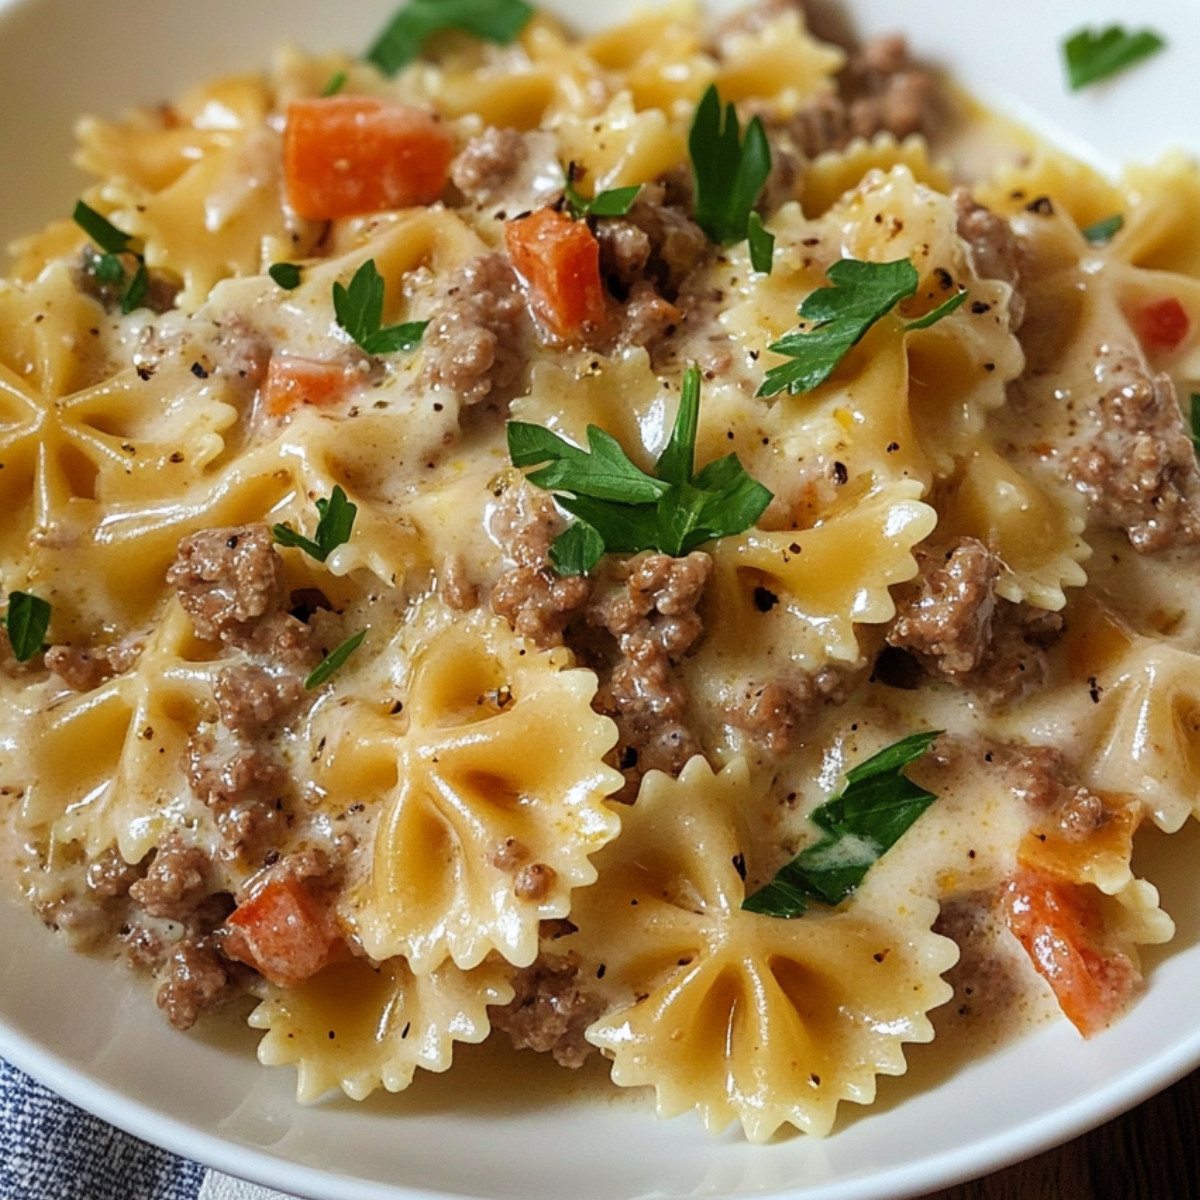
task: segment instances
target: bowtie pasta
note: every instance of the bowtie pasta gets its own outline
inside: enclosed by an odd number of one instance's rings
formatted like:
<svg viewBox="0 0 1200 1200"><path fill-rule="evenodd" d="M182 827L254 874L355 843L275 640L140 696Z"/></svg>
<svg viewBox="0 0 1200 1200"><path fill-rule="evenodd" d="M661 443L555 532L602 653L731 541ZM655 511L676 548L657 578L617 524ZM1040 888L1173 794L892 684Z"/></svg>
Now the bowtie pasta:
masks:
<svg viewBox="0 0 1200 1200"><path fill-rule="evenodd" d="M461 27L404 9L364 57L283 51L267 74L212 81L154 109L79 124L79 161L94 177L74 212L20 242L0 295L0 778L15 886L75 947L123 959L150 979L162 1015L180 1031L227 1005L246 1009L264 1064L296 1067L300 1100L402 1089L489 1035L574 1068L600 1055L618 1087L653 1089L662 1117L694 1110L711 1130L830 1132L841 1101L872 1102L878 1075L905 1072L904 1044L943 1038L984 1050L1052 1012L1091 1037L1118 1018L1143 985L1138 947L1169 941L1173 923L1131 861L1141 827L1173 833L1200 812L1200 624L1191 601L1200 554L1200 476L1184 399L1200 380L1200 173L1181 155L1112 179L976 109L923 66L901 35L844 45L788 0L770 0L719 21L687 3L643 11L609 32L582 37L517 0L491 0ZM955 162L964 132L996 145L983 174Z"/></svg>

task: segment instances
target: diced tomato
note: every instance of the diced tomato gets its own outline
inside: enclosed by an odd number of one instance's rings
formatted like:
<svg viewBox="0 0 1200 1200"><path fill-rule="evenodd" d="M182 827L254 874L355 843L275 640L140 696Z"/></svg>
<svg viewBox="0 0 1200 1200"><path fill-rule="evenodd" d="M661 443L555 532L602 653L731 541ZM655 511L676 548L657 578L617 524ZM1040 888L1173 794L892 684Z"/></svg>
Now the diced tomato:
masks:
<svg viewBox="0 0 1200 1200"><path fill-rule="evenodd" d="M304 404L321 407L336 404L347 394L347 379L345 367L341 364L293 356L276 356L271 357L262 390L265 411L272 416L283 416Z"/></svg>
<svg viewBox="0 0 1200 1200"><path fill-rule="evenodd" d="M301 99L290 103L284 137L284 173L289 203L300 216L312 219L331 219L432 203L442 194L454 149L453 140L434 114L424 110L371 97L339 96Z"/></svg>
<svg viewBox="0 0 1200 1200"><path fill-rule="evenodd" d="M252 966L271 982L283 987L293 987L309 978L330 963L344 957L346 947L328 911L315 901L304 881L283 879L270 881L227 917L223 949L227 956Z"/></svg>
<svg viewBox="0 0 1200 1200"><path fill-rule="evenodd" d="M1172 295L1140 304L1134 313L1132 320L1135 332L1144 350L1152 356L1170 353L1179 347L1190 331L1190 318L1180 301Z"/></svg>
<svg viewBox="0 0 1200 1200"><path fill-rule="evenodd" d="M526 287L531 309L546 331L556 340L576 344L585 341L604 325L606 317L605 298L599 270L599 244L586 223L549 207L507 222L505 234L507 247L515 268Z"/></svg>
<svg viewBox="0 0 1200 1200"><path fill-rule="evenodd" d="M1086 1038L1105 1028L1121 1012L1140 981L1140 973L1125 953L1104 947L1104 924L1099 902L1100 893L1094 887L1067 882L1038 871L1023 868L1007 885L1004 896L1007 924L1031 958L1036 970L1048 981L1065 1015Z"/></svg>

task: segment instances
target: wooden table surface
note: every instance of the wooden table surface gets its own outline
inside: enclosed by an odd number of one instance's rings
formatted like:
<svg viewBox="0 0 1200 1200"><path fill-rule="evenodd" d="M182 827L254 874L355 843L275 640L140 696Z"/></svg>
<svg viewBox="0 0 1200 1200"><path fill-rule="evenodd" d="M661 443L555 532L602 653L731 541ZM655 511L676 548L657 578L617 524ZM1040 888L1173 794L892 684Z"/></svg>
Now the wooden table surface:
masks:
<svg viewBox="0 0 1200 1200"><path fill-rule="evenodd" d="M1200 1070L1133 1110L1087 1134L1032 1159L980 1179L930 1195L924 1200L1200 1200Z"/></svg>

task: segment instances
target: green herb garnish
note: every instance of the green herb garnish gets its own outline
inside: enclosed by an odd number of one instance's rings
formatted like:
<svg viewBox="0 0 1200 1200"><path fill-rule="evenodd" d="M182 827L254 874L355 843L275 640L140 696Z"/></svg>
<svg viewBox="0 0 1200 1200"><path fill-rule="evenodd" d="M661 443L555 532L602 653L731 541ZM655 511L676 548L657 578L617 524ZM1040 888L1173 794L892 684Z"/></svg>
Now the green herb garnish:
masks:
<svg viewBox="0 0 1200 1200"><path fill-rule="evenodd" d="M1122 26L1114 24L1100 31L1085 28L1080 30L1065 40L1062 46L1069 86L1073 91L1109 77L1152 55L1165 47L1165 40L1150 28L1131 32Z"/></svg>
<svg viewBox="0 0 1200 1200"><path fill-rule="evenodd" d="M366 635L365 628L347 639L328 655L321 662L304 680L304 689L312 690L328 680L333 673L341 667L360 644Z"/></svg>
<svg viewBox="0 0 1200 1200"><path fill-rule="evenodd" d="M723 108L715 85L710 85L697 107L689 135L689 149L695 186L695 220L712 242L722 246L732 245L750 236L751 215L771 169L771 155L763 123L757 115L748 122L743 142L735 107L732 103ZM759 249L759 261L765 244L761 228L755 235ZM766 268L756 264L756 270L769 269L769 260Z"/></svg>
<svg viewBox="0 0 1200 1200"><path fill-rule="evenodd" d="M771 916L789 918L803 914L813 901L836 907L858 888L870 867L890 849L937 797L905 777L902 769L921 757L942 731L929 731L908 736L847 772L844 790L814 810L812 820L825 835L780 868L770 882L746 898L741 908Z"/></svg>
<svg viewBox="0 0 1200 1200"><path fill-rule="evenodd" d="M319 517L314 539L310 539L298 533L286 524L275 524L272 529L275 540L281 545L302 549L317 561L325 562L332 551L349 540L357 512L357 506L349 500L340 485L335 485L329 498L319 498L315 502Z"/></svg>
<svg viewBox="0 0 1200 1200"><path fill-rule="evenodd" d="M1123 226L1124 219L1122 214L1116 213L1081 230L1082 235L1090 244L1099 245L1107 244Z"/></svg>
<svg viewBox="0 0 1200 1200"><path fill-rule="evenodd" d="M7 609L2 619L15 658L22 663L28 661L43 649L51 614L51 606L47 601L33 594L20 591L9 592Z"/></svg>
<svg viewBox="0 0 1200 1200"><path fill-rule="evenodd" d="M1193 446L1198 458L1200 458L1200 393L1192 392L1190 396L1190 433Z"/></svg>
<svg viewBox="0 0 1200 1200"><path fill-rule="evenodd" d="M459 30L493 43L508 44L516 39L536 10L524 0L410 0L396 14L367 52L366 58L390 76L419 56L427 39L443 30Z"/></svg>
<svg viewBox="0 0 1200 1200"><path fill-rule="evenodd" d="M647 475L628 459L617 441L597 426L588 426L586 452L540 426L510 420L507 429L510 456L517 467L541 466L527 476L532 483L555 492L559 504L578 519L550 547L550 562L561 576L589 572L605 552L630 554L652 549L678 557L713 539L740 533L754 524L772 499L772 493L749 476L734 453L715 461L693 475L700 391L700 372L694 365L685 372L676 420L668 443L656 463L654 476Z"/></svg>
<svg viewBox="0 0 1200 1200"><path fill-rule="evenodd" d="M367 259L356 272L347 288L336 281L333 285L333 302L337 324L368 354L379 355L413 349L419 345L428 321L418 321L383 327L382 318L385 291L384 284L373 259Z"/></svg>
<svg viewBox="0 0 1200 1200"><path fill-rule="evenodd" d="M341 91L345 85L347 80L347 73L343 70L339 70L332 75L320 92L321 98L326 98L335 95Z"/></svg>
<svg viewBox="0 0 1200 1200"><path fill-rule="evenodd" d="M575 189L576 167L572 162L565 171L564 197L569 215L577 220L590 216L603 217L626 216L641 189L641 184L606 190L599 193L590 200L583 196Z"/></svg>
<svg viewBox="0 0 1200 1200"><path fill-rule="evenodd" d="M767 348L793 360L768 369L757 395L767 398L785 390L794 395L811 391L827 379L851 348L865 335L869 328L899 303L916 295L920 274L907 258L884 263L845 259L835 262L825 274L833 286L814 290L799 306L798 314L807 327L791 331ZM962 289L906 328L925 329L962 305L968 294Z"/></svg>
<svg viewBox="0 0 1200 1200"><path fill-rule="evenodd" d="M149 279L142 255L134 249L135 239L115 226L103 216L80 199L73 210L73 221L85 231L101 252L90 267L99 282L112 285L123 282L127 275L126 265L121 256L130 255L136 259L138 265L121 300L121 310L126 316L141 305L148 289Z"/></svg>
<svg viewBox="0 0 1200 1200"><path fill-rule="evenodd" d="M280 262L271 265L268 269L269 276L277 285L286 290L293 290L300 285L302 278L301 268L296 263Z"/></svg>

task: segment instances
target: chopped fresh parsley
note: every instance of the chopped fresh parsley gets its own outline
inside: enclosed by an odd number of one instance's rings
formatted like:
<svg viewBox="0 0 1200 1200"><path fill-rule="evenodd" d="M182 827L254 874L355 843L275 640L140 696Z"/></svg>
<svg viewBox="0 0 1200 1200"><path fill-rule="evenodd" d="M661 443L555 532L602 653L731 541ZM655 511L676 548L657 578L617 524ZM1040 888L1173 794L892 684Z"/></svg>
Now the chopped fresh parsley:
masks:
<svg viewBox="0 0 1200 1200"><path fill-rule="evenodd" d="M1200 458L1200 393L1192 392L1190 396L1190 422L1191 440L1198 458Z"/></svg>
<svg viewBox="0 0 1200 1200"><path fill-rule="evenodd" d="M710 85L697 107L689 135L689 149L695 187L695 220L711 241L724 247L751 237L751 216L771 168L771 155L763 123L757 115L748 123L743 142L735 107L732 103L723 108L716 86ZM751 246L752 252L758 246L755 270L770 270L769 253L764 268L762 255L767 243L760 223Z"/></svg>
<svg viewBox="0 0 1200 1200"><path fill-rule="evenodd" d="M317 561L325 562L332 551L349 540L357 512L357 506L349 500L340 485L335 485L329 498L320 498L315 501L319 517L314 539L310 539L298 533L286 524L275 524L272 531L276 542L282 545L302 549Z"/></svg>
<svg viewBox="0 0 1200 1200"><path fill-rule="evenodd" d="M902 770L923 755L941 731L929 731L907 736L847 772L844 790L817 808L811 818L824 835L778 870L771 881L745 899L742 909L777 917L791 918L803 914L814 901L835 907L855 891L872 865L889 850L937 797L908 779Z"/></svg>
<svg viewBox="0 0 1200 1200"><path fill-rule="evenodd" d="M27 662L43 649L51 614L51 605L45 600L28 592L14 591L9 593L7 610L2 618L14 656L20 662Z"/></svg>
<svg viewBox="0 0 1200 1200"><path fill-rule="evenodd" d="M772 267L775 238L764 226L761 216L758 212L751 212L747 227L747 236L752 268L756 271L766 274L770 273Z"/></svg>
<svg viewBox="0 0 1200 1200"><path fill-rule="evenodd" d="M142 255L135 248L135 239L115 226L82 200L78 200L73 211L73 219L101 251L89 268L101 283L115 285L123 282L127 276L127 266L121 255L131 255L138 265L121 299L121 312L126 315L142 305L148 288L149 278Z"/></svg>
<svg viewBox="0 0 1200 1200"><path fill-rule="evenodd" d="M523 0L410 0L395 15L367 52L366 58L390 76L419 56L427 39L443 30L458 30L495 43L508 44L515 40L534 13L534 8Z"/></svg>
<svg viewBox="0 0 1200 1200"><path fill-rule="evenodd" d="M419 345L428 321L418 321L383 327L382 318L385 291L384 284L373 259L367 259L356 272L347 288L337 281L333 285L333 304L338 325L368 354L380 355L413 349Z"/></svg>
<svg viewBox="0 0 1200 1200"><path fill-rule="evenodd" d="M572 162L565 171L564 197L569 215L576 220L589 216L606 217L624 216L628 213L641 188L639 184L602 191L589 200L575 189L576 165Z"/></svg>
<svg viewBox="0 0 1200 1200"><path fill-rule="evenodd" d="M1063 52L1069 85L1072 90L1077 90L1111 76L1160 51L1167 44L1161 35L1150 29L1127 31L1123 26L1115 24L1098 31L1088 28L1081 29L1063 42Z"/></svg>
<svg viewBox="0 0 1200 1200"><path fill-rule="evenodd" d="M903 259L882 263L844 259L835 262L825 274L833 286L814 290L802 303L797 311L805 326L789 332L767 348L792 360L769 368L757 394L767 398L786 390L795 396L813 390L827 379L851 348L865 335L869 328L902 301L916 295L920 275L910 261ZM909 329L927 328L959 307L966 300L966 290L960 290L921 318L907 324Z"/></svg>
<svg viewBox="0 0 1200 1200"><path fill-rule="evenodd" d="M278 286L286 290L293 290L300 285L302 277L301 269L296 263L280 262L271 265L268 269L269 276Z"/></svg>
<svg viewBox="0 0 1200 1200"><path fill-rule="evenodd" d="M326 98L335 95L341 91L345 85L347 80L347 73L343 70L339 70L332 75L323 88L320 93L321 98Z"/></svg>
<svg viewBox="0 0 1200 1200"><path fill-rule="evenodd" d="M1081 230L1083 237L1090 243L1094 245L1105 245L1123 228L1124 219L1122 214L1116 213Z"/></svg>
<svg viewBox="0 0 1200 1200"><path fill-rule="evenodd" d="M590 572L605 552L633 554L651 548L678 557L713 539L740 533L754 524L772 499L772 493L749 476L734 453L715 461L693 475L700 392L700 373L694 365L685 372L676 420L668 442L656 464L654 476L648 475L630 461L615 438L595 426L587 427L588 450L580 449L540 426L510 420L507 431L510 456L517 467L540 467L527 476L532 483L555 492L559 505L578 518L550 547L550 562L561 576Z"/></svg>
<svg viewBox="0 0 1200 1200"><path fill-rule="evenodd" d="M303 685L306 690L312 690L327 681L346 661L363 640L366 634L365 628L348 638L323 659L306 678Z"/></svg>

